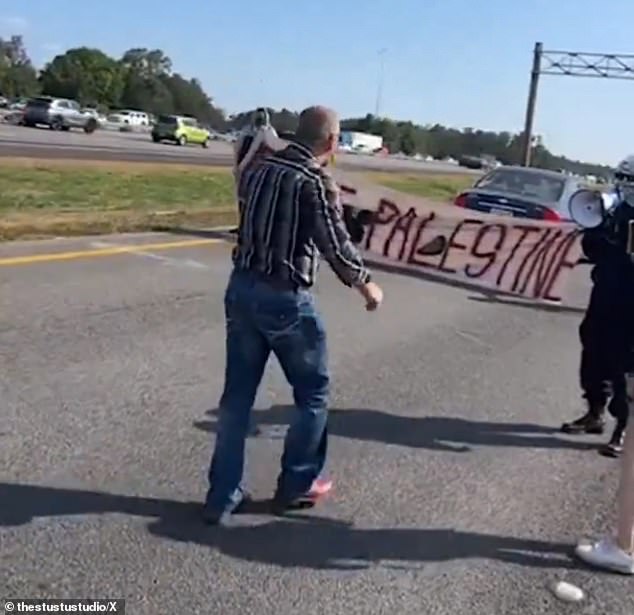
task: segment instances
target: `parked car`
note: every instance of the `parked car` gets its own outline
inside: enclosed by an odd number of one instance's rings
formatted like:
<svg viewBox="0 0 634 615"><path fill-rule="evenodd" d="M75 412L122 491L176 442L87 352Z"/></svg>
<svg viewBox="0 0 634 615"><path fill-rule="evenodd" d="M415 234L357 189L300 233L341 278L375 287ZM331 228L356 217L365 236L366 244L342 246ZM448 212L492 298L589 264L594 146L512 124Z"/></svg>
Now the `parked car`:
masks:
<svg viewBox="0 0 634 615"><path fill-rule="evenodd" d="M98 122L92 114L84 112L77 101L67 99L43 96L30 99L24 109L22 122L24 126L34 127L39 124L48 126L51 130L62 130L67 131L73 128L81 128L87 133L93 133L98 127Z"/></svg>
<svg viewBox="0 0 634 615"><path fill-rule="evenodd" d="M152 133L152 140L156 143L163 141L170 141L182 146L189 143L201 145L206 148L211 138L210 131L202 127L195 118L185 116L169 115L161 115L153 126Z"/></svg>
<svg viewBox="0 0 634 615"><path fill-rule="evenodd" d="M462 192L453 201L456 206L492 214L551 221L570 221L569 208L569 201L572 194L584 186L582 179L564 175L556 171L516 166L502 166L490 171L476 181L473 187Z"/></svg>

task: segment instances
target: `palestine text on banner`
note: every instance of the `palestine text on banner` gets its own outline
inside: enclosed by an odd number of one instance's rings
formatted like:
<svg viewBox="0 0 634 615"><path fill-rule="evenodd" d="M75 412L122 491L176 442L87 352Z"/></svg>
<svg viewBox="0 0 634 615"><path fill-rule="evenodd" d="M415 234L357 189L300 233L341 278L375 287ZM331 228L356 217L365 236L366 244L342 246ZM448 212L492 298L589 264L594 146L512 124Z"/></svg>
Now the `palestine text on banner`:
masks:
<svg viewBox="0 0 634 615"><path fill-rule="evenodd" d="M444 277L465 280L473 285L540 301L561 302L564 295L567 278L581 256L580 229L571 223L556 223L502 216L496 216L441 203L431 204L426 200L363 181L359 176L337 170L333 171L341 190L342 204L374 212L373 220L366 228L362 246L369 255L387 263Z"/></svg>

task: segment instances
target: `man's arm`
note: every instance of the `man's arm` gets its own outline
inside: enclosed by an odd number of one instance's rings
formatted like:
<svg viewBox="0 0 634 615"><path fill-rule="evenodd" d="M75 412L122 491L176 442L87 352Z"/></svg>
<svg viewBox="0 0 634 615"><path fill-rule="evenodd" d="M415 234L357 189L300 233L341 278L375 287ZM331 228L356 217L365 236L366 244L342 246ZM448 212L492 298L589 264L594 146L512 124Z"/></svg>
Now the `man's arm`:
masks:
<svg viewBox="0 0 634 615"><path fill-rule="evenodd" d="M320 171L304 183L302 190L302 201L300 207L310 211L314 223L313 230L313 241L340 280L347 286L360 286L370 281L370 273L365 266L360 253L352 241L342 217L342 212L337 201L333 190L335 186L334 181L324 171Z"/></svg>

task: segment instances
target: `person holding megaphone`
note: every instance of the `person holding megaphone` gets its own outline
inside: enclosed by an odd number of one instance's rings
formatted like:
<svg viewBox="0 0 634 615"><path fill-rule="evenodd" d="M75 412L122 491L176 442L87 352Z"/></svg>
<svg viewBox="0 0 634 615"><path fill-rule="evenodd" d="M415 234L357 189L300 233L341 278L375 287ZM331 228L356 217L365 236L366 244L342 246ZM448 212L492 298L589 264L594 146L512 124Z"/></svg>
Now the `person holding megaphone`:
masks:
<svg viewBox="0 0 634 615"><path fill-rule="evenodd" d="M619 335L619 328L614 325L611 316L614 292L618 292L618 282L612 278L614 273L610 253L610 248L605 245L609 240L604 227L586 229L582 241L582 248L587 261L594 265L590 276L593 284L588 305L579 329L579 336L581 344L580 383L587 406L587 411L579 419L562 424L561 431L570 434L603 434L605 427L605 418L606 410L617 421L609 442L600 448L599 452L606 456L616 457L621 453L625 428L627 424L628 410L625 388L625 375L617 360L618 356L614 351L615 337Z"/></svg>
<svg viewBox="0 0 634 615"><path fill-rule="evenodd" d="M595 264L592 275L594 285L585 323L590 316L592 335L600 352L599 362L604 362L604 378L621 387L623 414L617 418L617 430L623 431L632 408L634 389L634 155L626 158L617 167L615 173L615 204L606 211L601 194L594 193L594 205L591 191L581 191L570 199L571 218L584 227L583 248L590 261ZM627 574L634 574L634 430L625 430L622 448L620 484L618 493L616 530L607 537L594 543L578 545L575 552L578 557L590 565ZM602 424L602 409L591 405L588 414L568 426L564 431L588 432L597 433Z"/></svg>

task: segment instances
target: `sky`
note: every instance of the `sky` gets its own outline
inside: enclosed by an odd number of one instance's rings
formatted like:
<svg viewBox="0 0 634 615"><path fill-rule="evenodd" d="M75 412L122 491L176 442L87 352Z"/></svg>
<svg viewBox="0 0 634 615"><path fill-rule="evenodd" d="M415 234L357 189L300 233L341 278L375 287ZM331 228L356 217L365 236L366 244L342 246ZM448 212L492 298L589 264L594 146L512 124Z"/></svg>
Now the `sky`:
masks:
<svg viewBox="0 0 634 615"><path fill-rule="evenodd" d="M81 2L77 0L25 0L0 6L0 36L23 34L33 62L39 67L65 49L80 46L96 47L116 57L131 47L161 48L172 60L174 69L189 77L198 77L214 102L230 113L265 106L298 110L316 102L334 107L345 118L375 112L382 56L384 67L379 115L419 123L518 132L523 128L534 42L542 41L546 50L634 54L634 0L344 0L266 0L180 0L176 3L166 0L109 0L105 2ZM613 164L634 151L634 122L631 115L634 81L544 76L540 78L534 128L551 152L590 162Z"/></svg>

